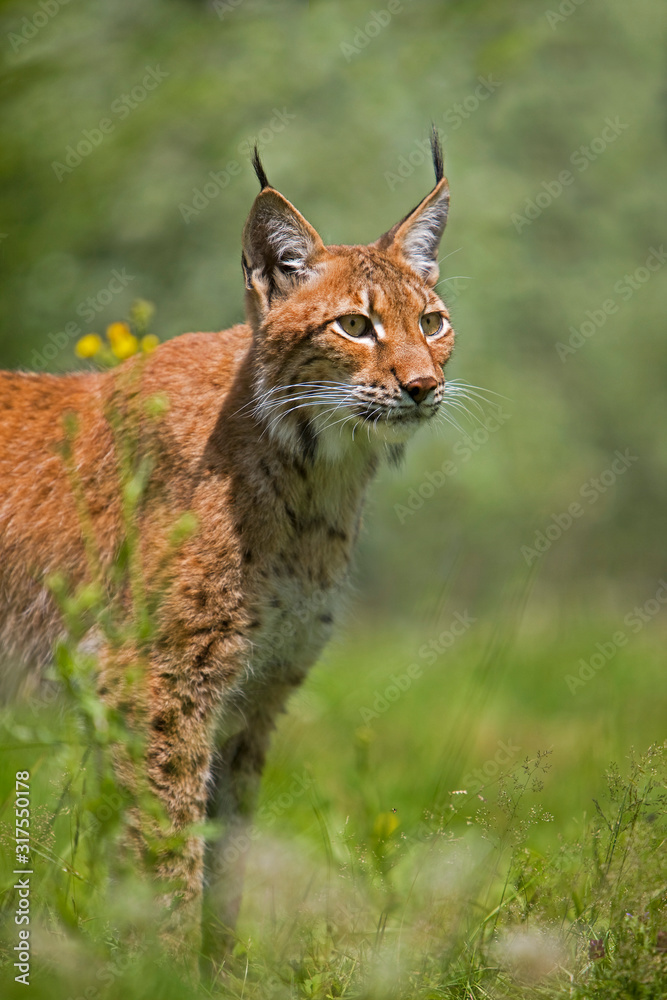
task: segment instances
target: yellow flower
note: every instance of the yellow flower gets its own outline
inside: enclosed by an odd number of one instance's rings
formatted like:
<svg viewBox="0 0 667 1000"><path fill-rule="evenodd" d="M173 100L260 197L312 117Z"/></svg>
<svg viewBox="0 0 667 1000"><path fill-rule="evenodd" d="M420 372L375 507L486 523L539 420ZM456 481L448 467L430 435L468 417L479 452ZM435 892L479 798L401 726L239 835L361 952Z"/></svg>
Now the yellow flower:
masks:
<svg viewBox="0 0 667 1000"><path fill-rule="evenodd" d="M138 339L130 333L122 339L118 339L112 342L111 349L116 358L123 360L132 356L138 351L139 345Z"/></svg>
<svg viewBox="0 0 667 1000"><path fill-rule="evenodd" d="M130 328L128 324L124 322L114 322L107 326L106 333L108 339L113 349L117 343L118 344L132 336Z"/></svg>
<svg viewBox="0 0 667 1000"><path fill-rule="evenodd" d="M158 337L154 334L147 334L141 338L141 348L143 352L147 354L151 353L156 349L160 342Z"/></svg>
<svg viewBox="0 0 667 1000"><path fill-rule="evenodd" d="M83 358L93 358L102 348L102 340L96 333L91 333L84 336L78 340L75 346L75 352L78 357Z"/></svg>
<svg viewBox="0 0 667 1000"><path fill-rule="evenodd" d="M139 343L137 337L133 335L128 324L124 322L114 322L107 327L106 334L110 344L112 352L117 359L123 360L131 356L136 353L139 347Z"/></svg>

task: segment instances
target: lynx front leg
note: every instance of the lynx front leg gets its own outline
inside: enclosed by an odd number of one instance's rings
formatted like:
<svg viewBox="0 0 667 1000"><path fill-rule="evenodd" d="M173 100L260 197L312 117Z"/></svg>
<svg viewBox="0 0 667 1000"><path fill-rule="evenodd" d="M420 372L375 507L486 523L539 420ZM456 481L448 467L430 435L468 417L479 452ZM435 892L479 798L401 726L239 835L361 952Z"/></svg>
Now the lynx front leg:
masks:
<svg viewBox="0 0 667 1000"><path fill-rule="evenodd" d="M251 841L252 820L272 725L272 720L255 718L239 733L228 739L217 751L213 761L212 772L213 783L208 804L208 817L223 823L223 830L218 839L207 845L206 858L204 914L204 954L208 962L215 967L221 964L233 944L235 926L241 902L245 864Z"/></svg>
<svg viewBox="0 0 667 1000"><path fill-rule="evenodd" d="M154 917L164 946L197 978L201 943L201 913L203 893L204 839L192 828L205 821L207 793L213 750L212 712L196 712L194 700L185 693L182 684L173 694L161 683L162 678L153 676L147 680L152 691L150 702L137 691L135 701L128 705L128 698L110 698L110 702L124 714L129 730L146 737L143 750L137 754L124 741L115 746L114 763L119 784L127 790L132 804L127 813L126 847L133 853L141 866L156 882L156 901L160 903ZM155 815L153 796L157 796L163 807L162 815Z"/></svg>
<svg viewBox="0 0 667 1000"><path fill-rule="evenodd" d="M163 944L190 972L193 978L198 978L200 961L205 847L202 826L206 818L219 710L232 682L239 641L236 635L209 633L197 637L185 646L175 646L144 660L131 643L119 650L102 647L98 680L100 696L124 718L129 739L119 741L113 757L119 783L126 789L132 805L127 814L127 845L156 882L160 905L154 915ZM164 807L159 817L155 811L155 795Z"/></svg>
<svg viewBox="0 0 667 1000"><path fill-rule="evenodd" d="M166 886L162 899L167 911L162 924L161 934L167 948L181 958L195 971L201 946L201 911L203 894L204 836L192 832L192 827L205 821L207 791L212 755L211 726L206 718L188 718L182 713L182 701L172 704L162 698L160 706L151 719L146 761L149 784L164 805L169 823L169 846L162 845L159 833L155 848L154 867L156 877Z"/></svg>
<svg viewBox="0 0 667 1000"><path fill-rule="evenodd" d="M145 692L138 696L128 714L146 735L144 762L126 759L120 768L122 778L138 797L130 820L132 841L157 879L164 911L158 916L161 936L166 947L197 976L201 943L201 918L203 894L204 836L192 829L205 821L214 745L215 718L224 687L222 672L215 660L205 660L203 656L197 660L197 672L163 662L152 663L146 672L143 685ZM157 821L143 798L142 787L157 796L164 807L167 820Z"/></svg>

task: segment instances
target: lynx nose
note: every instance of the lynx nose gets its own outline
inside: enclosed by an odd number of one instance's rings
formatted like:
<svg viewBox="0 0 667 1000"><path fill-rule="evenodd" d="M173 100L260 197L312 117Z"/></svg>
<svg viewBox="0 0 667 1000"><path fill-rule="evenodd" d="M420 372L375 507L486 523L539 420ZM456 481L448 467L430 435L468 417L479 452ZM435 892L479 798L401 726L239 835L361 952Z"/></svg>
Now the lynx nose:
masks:
<svg viewBox="0 0 667 1000"><path fill-rule="evenodd" d="M424 400L430 391L436 388L437 384L437 380L432 376L428 376L414 379L405 386L405 389L416 403L419 404Z"/></svg>

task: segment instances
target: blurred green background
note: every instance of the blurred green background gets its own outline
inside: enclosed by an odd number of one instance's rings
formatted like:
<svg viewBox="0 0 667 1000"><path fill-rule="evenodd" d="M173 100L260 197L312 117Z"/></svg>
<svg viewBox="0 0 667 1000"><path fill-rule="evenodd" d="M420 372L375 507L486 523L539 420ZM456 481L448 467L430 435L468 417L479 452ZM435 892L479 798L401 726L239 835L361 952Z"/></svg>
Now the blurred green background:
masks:
<svg viewBox="0 0 667 1000"><path fill-rule="evenodd" d="M240 231L258 187L247 154L257 139L269 177L330 242L370 242L406 213L432 186L432 168L423 151L431 121L442 131L452 202L441 272L459 340L449 374L492 393L477 414L415 441L403 470L383 471L370 497L348 626L297 698L275 741L264 794L269 797L308 760L332 815L344 821L363 773L381 811L396 807L405 825L482 766L492 781L500 740L517 747L511 761L540 749L553 751L543 797L561 831L587 806L608 759L666 737L664 540L666 305L664 6L656 2L436 0L367 3L147 0L28 2L2 6L3 116L0 126L2 299L0 365L61 371L74 367L76 337L122 318L139 295L157 303L156 332L164 339L188 330L222 329L243 318ZM281 827L317 827L305 797L280 817ZM394 702L384 693L412 664L422 672ZM462 636L449 636L457 614L471 623Z"/></svg>

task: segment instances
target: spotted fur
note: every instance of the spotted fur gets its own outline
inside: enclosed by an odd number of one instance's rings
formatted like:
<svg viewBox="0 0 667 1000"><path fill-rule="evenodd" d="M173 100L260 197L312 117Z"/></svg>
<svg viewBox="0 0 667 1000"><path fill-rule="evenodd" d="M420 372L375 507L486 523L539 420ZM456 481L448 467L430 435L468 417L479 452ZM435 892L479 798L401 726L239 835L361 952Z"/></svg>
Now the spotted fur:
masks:
<svg viewBox="0 0 667 1000"><path fill-rule="evenodd" d="M448 191L437 141L433 147L437 186L407 217L369 246L325 246L313 228L269 182L256 156L261 186L242 235L247 322L220 333L190 333L165 343L146 359L132 359L112 371L58 376L0 372L0 635L2 662L26 669L44 664L63 625L44 578L57 570L76 583L88 574L80 511L86 509L102 567L113 565L121 530L118 452L108 414L120 411L154 464L140 518L141 559L148 586L164 576L165 538L181 512L193 511L200 527L171 557L148 660L146 767L152 787L161 798L176 830L211 816L225 821L223 837L206 847L196 836L163 856L160 875L175 881L177 892L164 933L197 951L203 886L207 884L204 951L214 962L221 959L239 906L242 864L230 865L249 822L274 719L317 658L334 625L346 587L366 489L382 459L397 460L407 439L435 416L445 391L443 369L454 344L446 307L436 293L438 245L447 217ZM100 692L111 699L123 661L100 650ZM69 472L63 457L63 414L72 411L79 420ZM170 404L164 419L153 425L142 416L142 401L160 392ZM353 316L369 321L363 336L347 334L340 319ZM428 313L443 319L435 337L421 328Z"/></svg>

